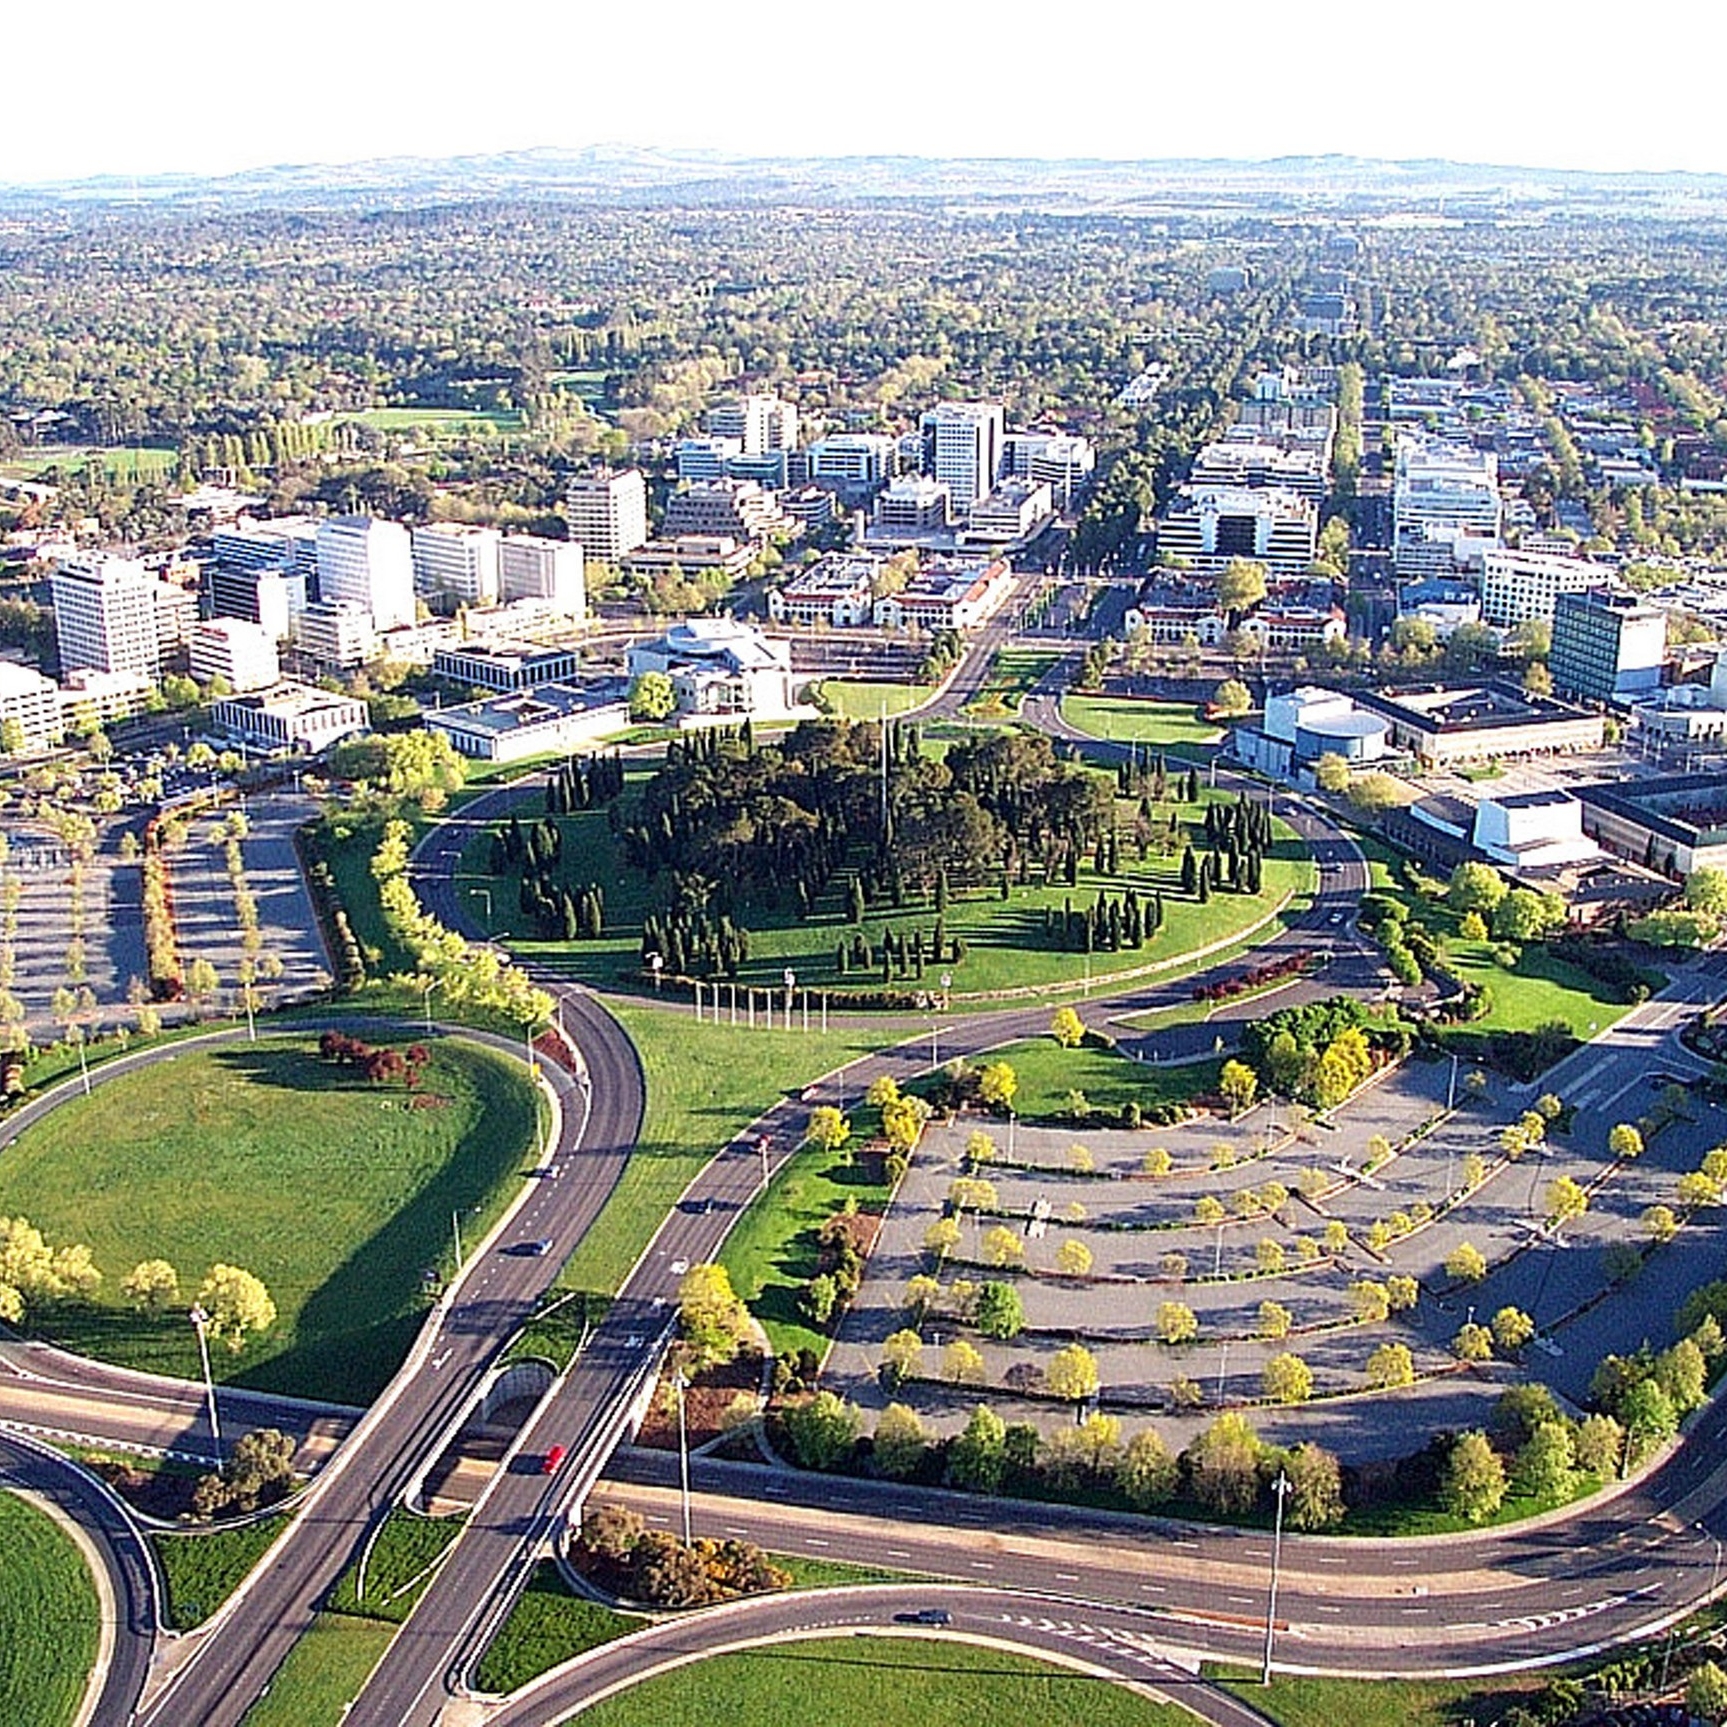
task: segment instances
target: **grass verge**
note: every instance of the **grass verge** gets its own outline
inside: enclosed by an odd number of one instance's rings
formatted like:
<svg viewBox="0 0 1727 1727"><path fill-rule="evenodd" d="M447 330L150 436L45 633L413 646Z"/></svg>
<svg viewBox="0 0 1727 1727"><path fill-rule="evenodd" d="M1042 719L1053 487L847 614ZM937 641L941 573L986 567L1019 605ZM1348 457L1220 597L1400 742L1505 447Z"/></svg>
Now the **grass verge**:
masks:
<svg viewBox="0 0 1727 1727"><path fill-rule="evenodd" d="M1142 743L1172 755L1196 755L1218 742L1223 735L1219 728L1203 719L1192 704L1135 700L1070 694L1062 699L1061 712L1068 725L1102 740Z"/></svg>
<svg viewBox="0 0 1727 1727"><path fill-rule="evenodd" d="M646 1621L636 1616L621 1614L569 1591L554 1563L542 1561L478 1664L474 1682L479 1691L498 1694L509 1693L575 1656L642 1626Z"/></svg>
<svg viewBox="0 0 1727 1727"><path fill-rule="evenodd" d="M1084 1723L1084 1727L1192 1727L1193 1717L1175 1705L1156 1703L1115 1683L1005 1652L952 1641L893 1637L820 1639L785 1643L774 1648L722 1656L655 1677L584 1712L582 1727L707 1727L719 1720L731 1727L806 1727L817 1718L827 1727L971 1727L983 1720L995 1727L1037 1727Z"/></svg>
<svg viewBox="0 0 1727 1727"><path fill-rule="evenodd" d="M366 1559L364 1596L359 1593L359 1562L343 1573L332 1592L327 1606L334 1612L399 1624L404 1623L431 1581L437 1563L457 1537L465 1524L465 1517L431 1518L398 1506L391 1510Z"/></svg>
<svg viewBox="0 0 1727 1727"><path fill-rule="evenodd" d="M96 1590L84 1560L71 1538L46 1514L13 1493L0 1493L0 1719L17 1727L64 1727L75 1719L98 1650L100 1609Z"/></svg>
<svg viewBox="0 0 1727 1727"><path fill-rule="evenodd" d="M1137 1062L1114 1050L1088 1043L1072 1049L1063 1048L1052 1038L1038 1038L1004 1046L979 1058L980 1063L1004 1061L1014 1069L1019 1083L1014 1105L1022 1122L1059 1121L1078 1126L1084 1125L1069 1110L1070 1093L1080 1092L1092 1112L1118 1114L1124 1104L1136 1100L1145 1112L1163 1103L1187 1103L1216 1091L1220 1060L1212 1059L1164 1067Z"/></svg>
<svg viewBox="0 0 1727 1727"><path fill-rule="evenodd" d="M823 680L820 691L823 704L837 717L857 721L878 720L885 709L889 719L904 713L930 697L931 687L917 684L855 682L839 679Z"/></svg>
<svg viewBox="0 0 1727 1727"><path fill-rule="evenodd" d="M236 1526L211 1528L180 1533L153 1532L149 1536L160 1564L167 1589L167 1619L170 1626L183 1631L195 1628L214 1614L240 1584L288 1524L287 1513Z"/></svg>
<svg viewBox="0 0 1727 1727"><path fill-rule="evenodd" d="M245 1715L242 1727L337 1727L394 1637L393 1625L324 1611L298 1641L272 1679L268 1690Z"/></svg>
<svg viewBox="0 0 1727 1727"><path fill-rule="evenodd" d="M1509 1707L1545 1682L1537 1676L1523 1681L1513 1679L1491 1689L1445 1680L1357 1680L1326 1678L1274 1678L1268 1687L1240 1670L1206 1666L1204 1674L1283 1727L1485 1727L1501 1718Z"/></svg>

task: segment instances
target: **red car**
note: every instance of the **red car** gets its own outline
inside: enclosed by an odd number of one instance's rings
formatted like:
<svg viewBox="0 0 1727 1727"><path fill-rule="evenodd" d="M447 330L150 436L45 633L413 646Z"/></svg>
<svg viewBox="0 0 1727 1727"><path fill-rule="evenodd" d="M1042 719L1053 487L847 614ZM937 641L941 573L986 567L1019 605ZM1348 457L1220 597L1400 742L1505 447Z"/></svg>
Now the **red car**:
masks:
<svg viewBox="0 0 1727 1727"><path fill-rule="evenodd" d="M541 1471L544 1475L552 1475L558 1470L567 1455L567 1447L560 1444L551 1447L542 1460Z"/></svg>

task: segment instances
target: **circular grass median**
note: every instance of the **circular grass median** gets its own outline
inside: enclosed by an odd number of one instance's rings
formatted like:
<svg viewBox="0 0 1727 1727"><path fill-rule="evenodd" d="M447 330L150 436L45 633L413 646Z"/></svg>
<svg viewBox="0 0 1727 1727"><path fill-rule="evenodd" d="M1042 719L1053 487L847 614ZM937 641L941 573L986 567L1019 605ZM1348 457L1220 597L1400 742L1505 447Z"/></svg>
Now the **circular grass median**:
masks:
<svg viewBox="0 0 1727 1727"><path fill-rule="evenodd" d="M48 1515L12 1493L0 1493L0 1719L13 1727L62 1727L75 1719L98 1651L99 1603L92 1578L75 1543Z"/></svg>
<svg viewBox="0 0 1727 1727"><path fill-rule="evenodd" d="M540 1102L522 1064L464 1039L434 1038L412 1089L397 1075L373 1083L359 1068L322 1058L315 1032L181 1050L65 1102L0 1154L0 1215L27 1217L52 1244L87 1243L103 1279L89 1305L36 1306L28 1321L36 1333L101 1359L190 1378L199 1372L195 1337L184 1314L206 1270L217 1261L237 1265L262 1278L277 1306L278 1319L237 1354L214 1346L212 1367L226 1382L340 1402L369 1402L397 1367L424 1315L423 1277L429 1268L447 1274L452 1258L452 1214L459 1214L469 1251L495 1219L536 1155ZM121 1283L139 1261L167 1259L180 1273L179 1298L154 1318L131 1309Z"/></svg>

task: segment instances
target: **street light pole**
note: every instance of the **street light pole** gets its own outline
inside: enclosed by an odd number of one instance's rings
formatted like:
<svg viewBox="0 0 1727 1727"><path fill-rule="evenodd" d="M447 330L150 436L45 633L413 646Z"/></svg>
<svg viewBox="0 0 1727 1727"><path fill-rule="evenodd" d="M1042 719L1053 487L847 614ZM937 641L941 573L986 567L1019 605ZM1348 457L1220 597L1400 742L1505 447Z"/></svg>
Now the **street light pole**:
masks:
<svg viewBox="0 0 1727 1727"><path fill-rule="evenodd" d="M459 1219L459 1212L453 1209L451 1215L455 1254L455 1273L459 1275L463 1261L463 1250Z"/></svg>
<svg viewBox="0 0 1727 1727"><path fill-rule="evenodd" d="M683 1539L686 1548L692 1544L690 1477L685 1408L686 1381L681 1365L675 1370L674 1381L677 1393L680 1459L680 1477Z"/></svg>
<svg viewBox="0 0 1727 1727"><path fill-rule="evenodd" d="M1274 1538L1261 1679L1261 1685L1269 1685L1271 1679L1277 1592L1279 1580L1284 1503L1291 1486L1286 1473L1280 1470L1273 1487L1275 1497Z"/></svg>
<svg viewBox="0 0 1727 1727"><path fill-rule="evenodd" d="M1448 1088L1447 1111L1451 1111L1455 1106L1455 1095L1459 1057L1457 1051L1452 1051L1450 1057L1451 1064Z"/></svg>
<svg viewBox="0 0 1727 1727"><path fill-rule="evenodd" d="M219 1469L222 1462L222 1448L216 1398L214 1390L206 1330L210 1317L200 1304L194 1304L189 1315L197 1336L205 1385L208 1414L211 1430L216 1463Z"/></svg>

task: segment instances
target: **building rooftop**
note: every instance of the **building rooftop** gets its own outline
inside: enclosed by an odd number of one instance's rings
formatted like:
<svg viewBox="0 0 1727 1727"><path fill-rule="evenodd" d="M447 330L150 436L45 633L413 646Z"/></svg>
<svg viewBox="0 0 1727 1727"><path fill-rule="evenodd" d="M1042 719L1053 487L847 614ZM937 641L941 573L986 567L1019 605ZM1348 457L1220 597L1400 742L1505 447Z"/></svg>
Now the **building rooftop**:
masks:
<svg viewBox="0 0 1727 1727"><path fill-rule="evenodd" d="M1428 732L1441 733L1551 722L1586 717L1583 710L1551 698L1528 696L1509 684L1487 683L1458 686L1428 685L1385 691L1362 691L1357 698L1362 704Z"/></svg>
<svg viewBox="0 0 1727 1727"><path fill-rule="evenodd" d="M436 717L439 721L456 723L466 730L500 735L626 702L629 688L624 680L608 680L604 683L580 686L553 684L442 709Z"/></svg>

